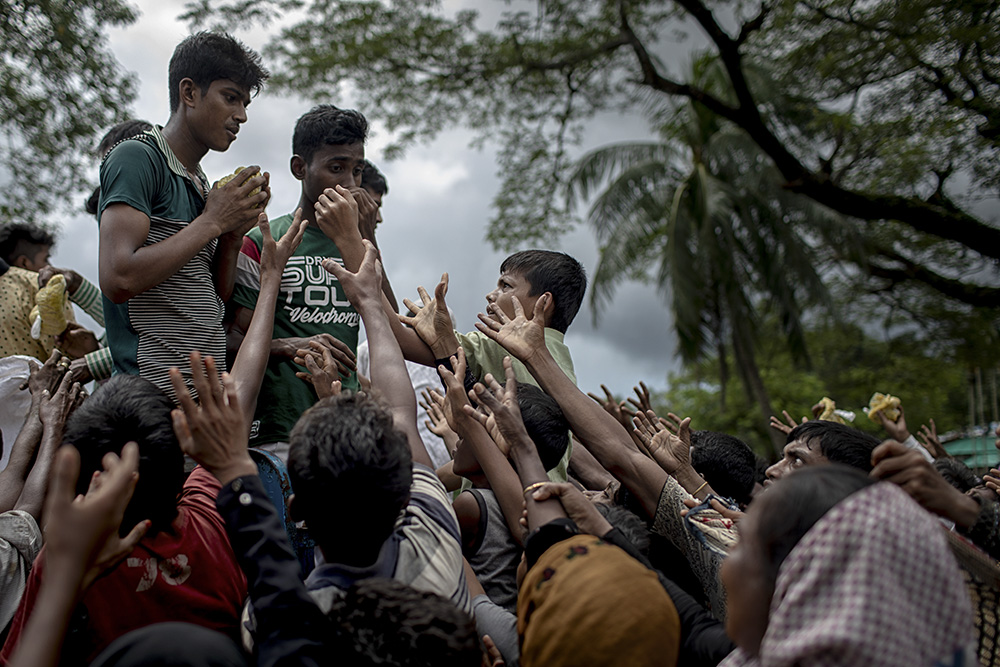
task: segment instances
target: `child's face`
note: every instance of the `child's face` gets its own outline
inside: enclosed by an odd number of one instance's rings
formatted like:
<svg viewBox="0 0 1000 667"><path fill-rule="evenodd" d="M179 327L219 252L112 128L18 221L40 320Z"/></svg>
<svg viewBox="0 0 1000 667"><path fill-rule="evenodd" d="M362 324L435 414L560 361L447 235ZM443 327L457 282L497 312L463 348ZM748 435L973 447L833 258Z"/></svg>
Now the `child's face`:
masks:
<svg viewBox="0 0 1000 667"><path fill-rule="evenodd" d="M364 144L360 141L354 144L325 145L317 150L304 168L302 178L304 192L311 202L315 202L326 189L339 185L346 189L359 186L365 158Z"/></svg>
<svg viewBox="0 0 1000 667"><path fill-rule="evenodd" d="M517 297L523 309L526 318L531 319L536 301L540 295L529 296L532 286L528 280L519 274L506 272L500 275L497 282L497 287L485 297L488 303L495 303L509 318L513 319L515 315L512 297Z"/></svg>

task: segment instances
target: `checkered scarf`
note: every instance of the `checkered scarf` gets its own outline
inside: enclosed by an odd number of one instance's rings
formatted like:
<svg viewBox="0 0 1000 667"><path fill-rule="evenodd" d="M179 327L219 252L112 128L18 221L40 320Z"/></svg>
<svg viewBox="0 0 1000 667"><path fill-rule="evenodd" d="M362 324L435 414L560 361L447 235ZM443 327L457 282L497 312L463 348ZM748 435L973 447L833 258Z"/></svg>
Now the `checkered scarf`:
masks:
<svg viewBox="0 0 1000 667"><path fill-rule="evenodd" d="M895 485L883 482L857 492L834 507L810 529L780 567L770 610L768 627L756 659L738 649L721 664L727 667L782 667L796 665L843 667L862 665L900 666L976 664L971 604L962 579L939 523Z"/></svg>

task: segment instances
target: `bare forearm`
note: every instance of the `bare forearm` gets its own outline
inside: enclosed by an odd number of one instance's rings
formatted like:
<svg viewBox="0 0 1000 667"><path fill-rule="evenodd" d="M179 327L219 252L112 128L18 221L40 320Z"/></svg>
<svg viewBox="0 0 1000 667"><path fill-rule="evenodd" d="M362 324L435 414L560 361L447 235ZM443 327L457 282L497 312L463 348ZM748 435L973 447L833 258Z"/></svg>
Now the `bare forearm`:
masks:
<svg viewBox="0 0 1000 667"><path fill-rule="evenodd" d="M65 635L68 629L73 612L79 597L79 589L83 576L82 567L48 568L37 600L9 664L13 667L55 667L59 662Z"/></svg>
<svg viewBox="0 0 1000 667"><path fill-rule="evenodd" d="M237 270L237 264L243 237L239 236L231 236L227 234L220 237L213 260L213 273L215 280L216 292L224 302L228 302L233 295Z"/></svg>
<svg viewBox="0 0 1000 667"><path fill-rule="evenodd" d="M416 422L416 399L399 345L393 333L390 319L379 300L373 299L354 304L364 322L369 344L371 384L379 389L391 407L396 427L407 435L414 461L433 468L433 464L419 435Z"/></svg>
<svg viewBox="0 0 1000 667"><path fill-rule="evenodd" d="M489 482L490 487L496 495L509 530L516 541L521 544L520 536L521 532L519 521L523 506L523 489L518 474L481 424L470 419L464 419L461 423L459 434L472 449L474 455L479 463Z"/></svg>
<svg viewBox="0 0 1000 667"><path fill-rule="evenodd" d="M528 440L511 444L510 452L522 486L522 491L532 485L550 481L532 442ZM527 511L529 528L533 530L542 526L556 519L563 518L567 516L561 504L555 496L540 502L534 500L531 493L523 494Z"/></svg>
<svg viewBox="0 0 1000 667"><path fill-rule="evenodd" d="M242 339L239 350L233 363L231 374L236 382L240 403L247 414L248 421L252 420L267 363L271 353L274 316L274 312L280 285L281 273L271 275L266 273L262 276L260 289L256 306L248 328Z"/></svg>
<svg viewBox="0 0 1000 667"><path fill-rule="evenodd" d="M541 349L528 360L527 368L540 384L542 389L556 400L567 419L573 432L603 467L614 475L634 493L650 516L654 514L661 490L666 482L667 474L654 462L631 446L630 438L619 422L604 410L594 409L594 402L568 378L546 349Z"/></svg>
<svg viewBox="0 0 1000 667"><path fill-rule="evenodd" d="M121 303L160 284L175 274L216 237L210 227L192 222L170 237L148 246L139 247L133 252L114 252L111 248L115 243L102 232L100 260L100 285L103 292L115 303Z"/></svg>
<svg viewBox="0 0 1000 667"><path fill-rule="evenodd" d="M52 461L56 451L62 443L62 433L61 428L58 433L50 434L46 433L37 455L35 463L24 484L14 509L26 511L40 523Z"/></svg>
<svg viewBox="0 0 1000 667"><path fill-rule="evenodd" d="M0 474L0 511L8 511L14 508L18 501L24 487L31 463L42 437L43 427L37 415L37 408L33 402L32 406L26 419L12 446L11 453L7 467Z"/></svg>

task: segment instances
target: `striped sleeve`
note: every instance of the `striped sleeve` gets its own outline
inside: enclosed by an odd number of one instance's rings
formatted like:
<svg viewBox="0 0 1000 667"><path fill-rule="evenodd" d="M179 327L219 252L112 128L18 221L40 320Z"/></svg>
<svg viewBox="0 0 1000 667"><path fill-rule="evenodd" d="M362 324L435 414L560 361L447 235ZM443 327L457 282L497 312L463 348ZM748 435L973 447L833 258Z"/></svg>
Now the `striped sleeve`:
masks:
<svg viewBox="0 0 1000 667"><path fill-rule="evenodd" d="M84 278L74 294L70 295L70 300L82 309L85 313L96 321L100 326L105 327L102 296L100 290L94 285Z"/></svg>
<svg viewBox="0 0 1000 667"><path fill-rule="evenodd" d="M430 591L449 599L458 607L471 615L472 605L463 570L459 528L448 494L434 472L425 466L414 463L410 502L397 528L397 534L401 535L399 555L394 578L421 590Z"/></svg>
<svg viewBox="0 0 1000 667"><path fill-rule="evenodd" d="M110 348L105 347L87 354L84 358L91 376L95 380L103 380L111 377L113 369L113 360Z"/></svg>

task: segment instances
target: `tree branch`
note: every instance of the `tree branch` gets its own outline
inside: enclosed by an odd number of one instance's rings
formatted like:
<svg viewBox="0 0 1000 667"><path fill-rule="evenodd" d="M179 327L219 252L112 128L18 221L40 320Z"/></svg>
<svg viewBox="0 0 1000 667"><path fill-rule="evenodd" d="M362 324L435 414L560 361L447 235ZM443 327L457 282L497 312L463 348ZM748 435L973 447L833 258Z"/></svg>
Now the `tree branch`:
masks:
<svg viewBox="0 0 1000 667"><path fill-rule="evenodd" d="M758 14L752 19L742 25L739 34L735 40L737 47L741 46L750 36L753 33L759 30L762 26L771 9L768 4L762 3Z"/></svg>
<svg viewBox="0 0 1000 667"><path fill-rule="evenodd" d="M893 285L909 281L917 281L946 296L966 304L978 307L995 308L1000 306L1000 288L969 284L940 274L901 255L894 251L882 248L875 250L877 254L900 264L903 268L893 268L869 262L867 270L870 275L888 280Z"/></svg>

